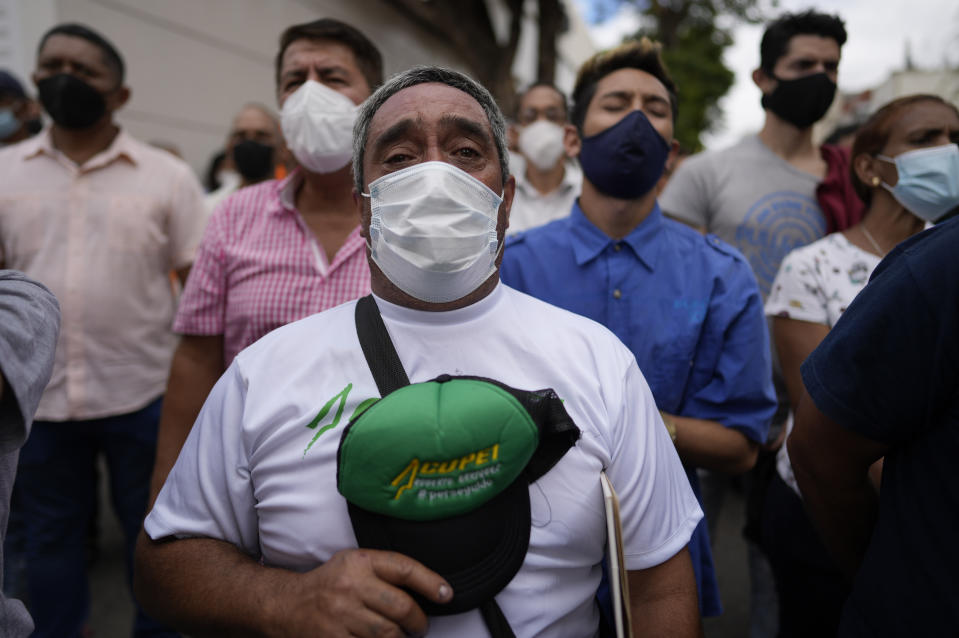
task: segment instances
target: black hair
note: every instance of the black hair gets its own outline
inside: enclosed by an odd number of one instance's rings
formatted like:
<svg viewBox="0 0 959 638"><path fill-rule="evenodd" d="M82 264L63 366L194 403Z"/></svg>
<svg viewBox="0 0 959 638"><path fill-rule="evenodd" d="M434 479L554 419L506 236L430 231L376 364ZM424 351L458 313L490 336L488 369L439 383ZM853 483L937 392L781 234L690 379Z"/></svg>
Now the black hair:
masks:
<svg viewBox="0 0 959 638"><path fill-rule="evenodd" d="M678 105L677 88L670 76L660 55L661 44L644 37L639 40L629 41L615 48L595 54L582 65L578 73L572 95L572 108L569 119L581 133L589 105L602 78L618 70L625 68L634 68L648 73L656 78L664 85L668 92L673 122L678 117Z"/></svg>
<svg viewBox="0 0 959 638"><path fill-rule="evenodd" d="M125 64L119 52L111 42L97 32L82 24L76 23L63 23L53 27L44 34L40 41L37 51L38 56L49 38L55 35L65 35L83 39L95 45L101 50L105 64L116 74L118 86L123 84L125 77Z"/></svg>
<svg viewBox="0 0 959 638"><path fill-rule="evenodd" d="M847 34L842 20L836 15L824 14L811 9L800 13L785 13L766 27L760 46L760 66L768 75L772 75L777 61L787 53L790 40L796 35L813 35L834 39L841 49L847 39Z"/></svg>
<svg viewBox="0 0 959 638"><path fill-rule="evenodd" d="M381 52L361 31L346 23L330 18L322 18L311 22L290 26L280 35L279 48L275 61L275 83L279 88L283 56L287 48L295 41L303 39L310 40L331 40L345 45L353 52L359 69L365 77L371 92L383 82L383 64Z"/></svg>
<svg viewBox="0 0 959 638"><path fill-rule="evenodd" d="M204 186L208 193L217 190L221 185L217 175L227 157L225 151L219 151L211 157L206 171L204 175Z"/></svg>
<svg viewBox="0 0 959 638"><path fill-rule="evenodd" d="M824 145L837 145L841 139L850 135L854 135L859 129L861 124L857 122L838 126L827 136L823 142Z"/></svg>
<svg viewBox="0 0 959 638"><path fill-rule="evenodd" d="M542 81L537 81L527 87L517 95L514 119L519 120L522 99L534 89L539 88L546 88L555 92L560 98L563 108L564 117L568 118L569 114L569 106L568 99L565 93L554 84L550 82Z"/></svg>

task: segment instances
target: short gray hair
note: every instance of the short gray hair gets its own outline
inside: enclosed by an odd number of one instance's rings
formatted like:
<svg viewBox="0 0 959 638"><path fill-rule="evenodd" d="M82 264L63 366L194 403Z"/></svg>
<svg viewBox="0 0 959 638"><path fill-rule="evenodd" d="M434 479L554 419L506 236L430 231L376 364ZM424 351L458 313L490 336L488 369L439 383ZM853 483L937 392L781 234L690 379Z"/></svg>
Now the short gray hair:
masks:
<svg viewBox="0 0 959 638"><path fill-rule="evenodd" d="M419 84L430 83L441 83L464 92L476 100L487 116L493 135L499 160L504 186L509 176L509 159L506 137L506 125L504 116L489 91L480 84L465 74L451 69L434 66L416 66L406 71L396 74L380 87L361 105L353 131L353 166L354 184L358 192L363 192L364 188L363 161L371 122L378 109L392 96L402 90Z"/></svg>

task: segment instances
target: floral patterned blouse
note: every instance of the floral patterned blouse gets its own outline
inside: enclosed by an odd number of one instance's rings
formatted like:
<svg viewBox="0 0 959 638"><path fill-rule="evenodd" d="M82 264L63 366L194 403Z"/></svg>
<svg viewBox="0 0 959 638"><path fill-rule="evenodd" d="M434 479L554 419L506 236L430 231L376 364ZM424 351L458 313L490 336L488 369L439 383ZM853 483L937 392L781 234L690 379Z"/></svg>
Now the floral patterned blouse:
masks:
<svg viewBox="0 0 959 638"><path fill-rule="evenodd" d="M851 244L842 233L836 232L808 245L794 250L785 257L775 278L765 305L766 316L782 317L822 324L831 328L838 320L841 314L868 282L870 275L880 261L880 257Z"/></svg>

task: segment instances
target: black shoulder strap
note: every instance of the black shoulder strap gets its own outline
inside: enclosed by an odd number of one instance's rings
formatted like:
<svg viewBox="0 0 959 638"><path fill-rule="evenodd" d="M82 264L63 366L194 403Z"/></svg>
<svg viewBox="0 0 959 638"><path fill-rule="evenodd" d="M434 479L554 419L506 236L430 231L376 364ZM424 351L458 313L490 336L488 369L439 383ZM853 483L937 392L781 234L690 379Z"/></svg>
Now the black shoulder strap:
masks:
<svg viewBox="0 0 959 638"><path fill-rule="evenodd" d="M355 320L359 340L367 362L381 395L385 396L396 389L411 384L384 324L375 301L370 294L358 300L355 310Z"/></svg>
<svg viewBox="0 0 959 638"><path fill-rule="evenodd" d="M480 606L480 613L489 631L492 638L516 638L514 633L494 597Z"/></svg>
<svg viewBox="0 0 959 638"><path fill-rule="evenodd" d="M358 299L355 310L355 320L358 337L367 362L381 395L385 396L391 392L410 383L377 307L371 294ZM480 612L493 638L515 638L515 635L497 603L494 597L481 605Z"/></svg>

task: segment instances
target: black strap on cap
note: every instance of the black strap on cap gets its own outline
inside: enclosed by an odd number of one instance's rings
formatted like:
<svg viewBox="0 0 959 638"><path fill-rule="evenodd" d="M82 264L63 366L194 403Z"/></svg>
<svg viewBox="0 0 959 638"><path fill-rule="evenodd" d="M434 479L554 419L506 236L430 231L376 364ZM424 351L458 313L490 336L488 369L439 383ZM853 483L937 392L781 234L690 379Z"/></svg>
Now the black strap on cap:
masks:
<svg viewBox="0 0 959 638"><path fill-rule="evenodd" d="M355 310L355 320L358 337L367 362L382 397L399 388L411 384L403 367L372 295L359 298ZM492 638L515 638L515 635L494 597L480 606L480 611Z"/></svg>

